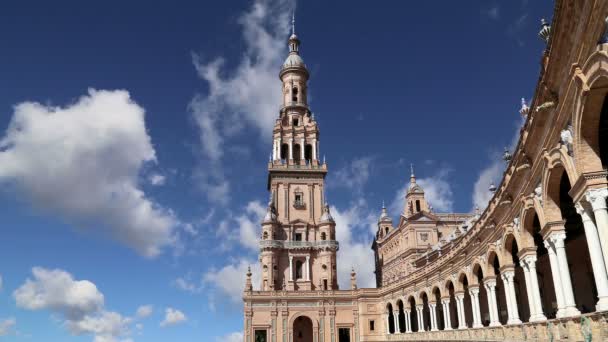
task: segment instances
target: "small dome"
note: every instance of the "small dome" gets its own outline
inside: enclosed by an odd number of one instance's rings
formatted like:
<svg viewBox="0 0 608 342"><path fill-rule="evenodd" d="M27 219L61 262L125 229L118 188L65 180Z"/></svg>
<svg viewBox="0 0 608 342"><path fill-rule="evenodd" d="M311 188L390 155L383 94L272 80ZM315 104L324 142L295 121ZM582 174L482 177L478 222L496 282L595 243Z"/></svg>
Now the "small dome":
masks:
<svg viewBox="0 0 608 342"><path fill-rule="evenodd" d="M325 222L330 222L334 223L335 222L333 218L330 213L328 204L325 204L323 212L323 214L320 219L320 222L324 223Z"/></svg>
<svg viewBox="0 0 608 342"><path fill-rule="evenodd" d="M387 213L387 211L385 207L383 206L382 210L378 223L388 223L392 224L392 220L390 216Z"/></svg>
<svg viewBox="0 0 608 342"><path fill-rule="evenodd" d="M305 66L303 59L297 54L295 53L290 53L286 59L283 65L284 68L290 67Z"/></svg>
<svg viewBox="0 0 608 342"><path fill-rule="evenodd" d="M408 193L423 193L424 191L421 186L416 183L411 183L408 189Z"/></svg>

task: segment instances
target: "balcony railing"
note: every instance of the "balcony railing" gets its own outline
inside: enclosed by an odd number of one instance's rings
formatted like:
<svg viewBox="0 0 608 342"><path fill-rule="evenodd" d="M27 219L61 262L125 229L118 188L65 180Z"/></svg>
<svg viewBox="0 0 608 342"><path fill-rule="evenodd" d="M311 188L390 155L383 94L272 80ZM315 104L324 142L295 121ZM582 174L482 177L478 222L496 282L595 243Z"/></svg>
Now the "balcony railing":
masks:
<svg viewBox="0 0 608 342"><path fill-rule="evenodd" d="M339 248L339 242L331 240L315 241L293 241L271 240L261 240L259 244L260 244L260 248L280 248L291 249L314 248L314 249L321 248L335 248L337 251Z"/></svg>

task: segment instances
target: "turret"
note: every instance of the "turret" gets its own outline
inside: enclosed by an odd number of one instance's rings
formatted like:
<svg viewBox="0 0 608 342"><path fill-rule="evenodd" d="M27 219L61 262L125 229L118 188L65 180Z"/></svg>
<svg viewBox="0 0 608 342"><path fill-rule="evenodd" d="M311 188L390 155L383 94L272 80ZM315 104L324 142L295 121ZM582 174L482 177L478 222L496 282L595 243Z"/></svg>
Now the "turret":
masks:
<svg viewBox="0 0 608 342"><path fill-rule="evenodd" d="M411 165L410 183L407 191L405 204L404 213L406 217L410 217L420 212L429 212L429 208L424 195L424 191L422 187L416 182L416 177L414 171L413 165Z"/></svg>

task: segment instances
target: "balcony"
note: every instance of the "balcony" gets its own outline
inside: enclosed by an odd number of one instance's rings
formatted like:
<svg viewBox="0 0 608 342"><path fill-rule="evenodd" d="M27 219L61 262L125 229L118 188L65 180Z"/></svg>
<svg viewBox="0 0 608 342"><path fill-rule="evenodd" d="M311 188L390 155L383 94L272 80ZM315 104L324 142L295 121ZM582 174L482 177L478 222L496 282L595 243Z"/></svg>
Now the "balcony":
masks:
<svg viewBox="0 0 608 342"><path fill-rule="evenodd" d="M268 248L298 249L322 249L326 248L338 250L339 248L339 242L331 240L315 241L293 241L271 240L261 240L259 243L261 249Z"/></svg>

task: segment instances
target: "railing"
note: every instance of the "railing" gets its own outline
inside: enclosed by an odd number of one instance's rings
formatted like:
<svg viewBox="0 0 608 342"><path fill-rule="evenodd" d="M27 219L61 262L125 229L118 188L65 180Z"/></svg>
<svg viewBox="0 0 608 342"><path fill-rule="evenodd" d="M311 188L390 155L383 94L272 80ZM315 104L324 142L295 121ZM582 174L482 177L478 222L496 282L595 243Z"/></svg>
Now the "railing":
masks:
<svg viewBox="0 0 608 342"><path fill-rule="evenodd" d="M270 240L261 240L259 244L261 248L284 248L288 249L307 248L335 248L337 251L339 248L339 243L333 240L315 241L292 241Z"/></svg>

